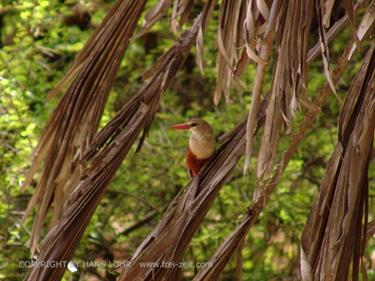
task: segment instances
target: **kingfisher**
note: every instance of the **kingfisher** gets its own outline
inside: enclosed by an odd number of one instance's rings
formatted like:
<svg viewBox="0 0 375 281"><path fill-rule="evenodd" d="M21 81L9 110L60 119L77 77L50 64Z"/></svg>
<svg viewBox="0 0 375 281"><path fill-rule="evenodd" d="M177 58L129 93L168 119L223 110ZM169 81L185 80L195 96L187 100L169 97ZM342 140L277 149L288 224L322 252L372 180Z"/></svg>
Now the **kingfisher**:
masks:
<svg viewBox="0 0 375 281"><path fill-rule="evenodd" d="M215 138L214 131L211 125L206 121L202 119L198 118L194 118L184 123L172 125L172 129L183 130L189 130L191 134L189 139L186 158L186 164L192 177L198 175L201 168L207 160L211 157L215 150Z"/></svg>

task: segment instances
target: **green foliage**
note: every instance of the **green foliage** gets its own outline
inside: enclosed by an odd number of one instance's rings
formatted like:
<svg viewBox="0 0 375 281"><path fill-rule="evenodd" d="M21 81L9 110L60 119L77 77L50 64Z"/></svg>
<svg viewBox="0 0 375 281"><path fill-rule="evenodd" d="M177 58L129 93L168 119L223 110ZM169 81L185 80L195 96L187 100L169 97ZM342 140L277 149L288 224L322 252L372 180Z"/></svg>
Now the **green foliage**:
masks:
<svg viewBox="0 0 375 281"><path fill-rule="evenodd" d="M23 193L20 188L30 161L30 154L50 113L56 105L58 98L47 100L47 94L63 76L77 53L108 10L112 1L83 1L83 9L88 9L91 17L90 24L84 27L68 24L63 20L71 14L76 1L19 0L15 1L3 1L1 8L8 7L10 11L0 14L0 108L0 199L0 238L2 246L0 257L0 280L21 280L27 269L19 267L18 261L30 259L27 244L32 221L20 228L22 213L35 187L35 183ZM229 130L245 117L249 106L252 81L255 74L255 65L250 65L243 77L245 88L236 84L232 92L231 103L214 107L212 100L216 82L215 53L216 28L218 15L216 10L205 37L205 67L203 76L194 63L194 51L187 59L171 88L163 97L160 108L140 154L130 153L110 185L108 191L90 223L75 255L74 261L123 260L127 259L160 219L167 204L188 183L188 176L183 164L188 135L170 130L170 125L199 115L212 123L218 135ZM333 95L299 149L298 154L290 163L268 206L248 237L243 250L244 280L292 280L287 276L297 277L300 234L337 139L337 120L342 104ZM233 180L223 188L193 240L185 257L186 261L205 262L240 221L251 201L256 179L253 173L243 178L241 161L233 176ZM170 32L168 20L164 19L155 25L148 34L131 42L123 61L101 122L101 128L142 85L141 75L174 41L175 36ZM320 61L313 64L309 72L308 95L312 99L325 81ZM343 99L362 58L362 53L355 57L355 64L339 83L339 96ZM94 273L112 275L114 270L80 268L76 273L66 272L65 281L73 275L74 280L85 280ZM342 51L350 35L349 29L332 44L332 54L333 60ZM234 258L223 273L223 280L232 280L236 265ZM153 210L156 214L139 227L123 236L123 231L148 216ZM304 110L298 113L292 127L297 128L304 115ZM366 251L367 261L374 252L373 240ZM287 135L280 144L280 153L288 147ZM188 280L197 268L188 268L184 274ZM370 206L374 206L374 187L370 192ZM271 74L268 70L266 88L270 90ZM369 278L375 278L375 273L373 269L369 274ZM149 1L148 6L152 6L157 1ZM373 166L369 177L374 178ZM254 145L259 146L259 138Z"/></svg>

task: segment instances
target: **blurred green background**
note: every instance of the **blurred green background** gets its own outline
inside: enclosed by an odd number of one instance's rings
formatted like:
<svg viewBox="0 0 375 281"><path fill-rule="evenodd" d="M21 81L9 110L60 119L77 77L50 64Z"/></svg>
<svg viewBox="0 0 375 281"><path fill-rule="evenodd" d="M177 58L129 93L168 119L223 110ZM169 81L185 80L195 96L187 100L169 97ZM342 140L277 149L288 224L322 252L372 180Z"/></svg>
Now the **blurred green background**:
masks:
<svg viewBox="0 0 375 281"><path fill-rule="evenodd" d="M31 259L26 245L32 224L31 218L24 226L20 226L20 219L36 184L23 191L19 190L25 173L30 164L30 154L37 141L49 115L56 105L59 97L47 101L46 96L62 77L80 49L111 6L114 1L79 1L66 1L28 0L12 1L2 0L0 6L0 245L0 280L22 280L27 268L19 267L19 261ZM205 36L204 73L201 74L195 62L195 48L188 57L172 86L163 97L160 108L141 153L130 153L115 177L84 235L74 257L74 261L120 261L128 258L160 219L164 209L177 192L188 183L188 175L184 166L184 157L188 134L169 130L170 125L198 115L212 124L217 135L229 130L246 116L249 105L255 66L250 64L243 76L243 85L237 84L231 89L231 103L214 106L212 101L216 80L216 32L218 17L216 8ZM298 280L300 234L325 171L325 166L330 157L337 139L337 121L342 103L332 95L291 162L270 201L255 227L250 232L243 250L244 280ZM192 241L184 259L188 261L201 262L207 261L221 243L233 230L244 214L251 200L255 182L254 172L244 177L242 171L243 162L239 163L231 182L224 187ZM111 93L101 124L105 124L142 85L141 74L166 50L172 45L176 37L169 29L170 12L146 34L131 41ZM117 273L113 268L79 268L77 272L66 272L63 280L113 280ZM338 84L338 96L343 100L367 48L362 48L354 58L350 67ZM309 74L308 95L311 100L325 81L320 58L310 66ZM330 44L331 62L335 61L351 38L351 31L348 27ZM371 239L366 250L366 264L369 269L369 280L375 280L375 240ZM374 160L370 167L370 217L374 217L375 192L374 187ZM222 275L222 280L233 280L236 265L234 257ZM191 18L198 13L205 1L196 1ZM297 127L304 115L303 110L298 112L292 127ZM280 153L287 148L289 137L285 135L280 144ZM197 268L188 268L184 272L187 281L192 277ZM270 89L271 73L269 69L264 92ZM145 219L145 223L138 227L128 228ZM153 6L157 1L153 0L147 2L147 7ZM255 145L257 150L260 138L258 134ZM332 17L340 17L344 11L340 11ZM252 167L254 171L256 160L253 156Z"/></svg>

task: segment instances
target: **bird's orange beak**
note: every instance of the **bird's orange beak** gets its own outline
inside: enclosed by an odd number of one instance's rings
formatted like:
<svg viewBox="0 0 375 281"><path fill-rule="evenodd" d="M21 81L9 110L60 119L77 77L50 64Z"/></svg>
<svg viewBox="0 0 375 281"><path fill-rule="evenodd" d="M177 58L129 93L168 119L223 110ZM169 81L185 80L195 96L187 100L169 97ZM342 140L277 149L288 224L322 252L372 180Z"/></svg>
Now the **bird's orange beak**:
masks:
<svg viewBox="0 0 375 281"><path fill-rule="evenodd" d="M190 129L190 125L186 124L187 123L184 123L180 124L176 124L171 126L171 128L179 130L183 130Z"/></svg>

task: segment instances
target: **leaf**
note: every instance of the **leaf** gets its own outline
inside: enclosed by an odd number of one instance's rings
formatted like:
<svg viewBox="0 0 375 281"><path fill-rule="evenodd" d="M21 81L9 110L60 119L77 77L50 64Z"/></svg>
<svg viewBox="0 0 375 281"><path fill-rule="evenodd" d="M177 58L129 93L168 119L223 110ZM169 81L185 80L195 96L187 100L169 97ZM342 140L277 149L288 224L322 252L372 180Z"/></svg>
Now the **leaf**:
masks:
<svg viewBox="0 0 375 281"><path fill-rule="evenodd" d="M334 25L333 25L327 33L327 41L329 42L333 40L339 32L343 30L349 22L349 17L345 14L340 20L336 21ZM319 54L320 50L320 42L319 42L314 45L314 47L309 50L308 55L307 61L308 63L315 59Z"/></svg>
<svg viewBox="0 0 375 281"><path fill-rule="evenodd" d="M204 7L202 12L203 22L201 27L199 30L198 35L196 41L196 62L201 72L202 74L203 72L203 63L204 51L203 38L203 34L205 30L212 15L213 10L215 5L215 0L208 0L208 1Z"/></svg>
<svg viewBox="0 0 375 281"><path fill-rule="evenodd" d="M220 139L222 144L204 166L201 171L201 175L193 178L189 184L173 199L162 219L159 223L140 245L132 256L130 260L131 265L123 270L120 276L119 280L148 280L149 276L153 276L154 280L176 280L179 273L179 268L163 268L141 267L141 263L161 260L168 262L176 263L180 262L192 238L220 190L230 178L231 174L244 152L245 146L245 121L243 121L231 131L227 133ZM264 111L260 110L257 120L259 126L264 116ZM265 108L266 100L262 103L262 108Z"/></svg>
<svg viewBox="0 0 375 281"><path fill-rule="evenodd" d="M244 26L243 26L246 48L247 56L259 64L262 63L267 63L262 59L260 58L256 52L256 37L264 32L264 29L260 32L265 23L261 25L260 16L262 19L266 19L267 23L269 16L269 9L267 5L264 1L260 1L261 3L260 5L264 15L264 17L261 16L262 14L260 10L254 10L254 4L253 0L250 0L247 5L247 10L246 17L244 21Z"/></svg>
<svg viewBox="0 0 375 281"><path fill-rule="evenodd" d="M140 91L128 101L116 115L95 137L92 144L83 157L81 161L86 164L79 182L72 182L69 188L70 192L64 203L61 216L54 227L49 231L41 246L40 253L37 258L38 262L51 260L60 261L69 261L72 257L80 239L95 210L106 191L108 185L139 135L143 132L139 146L141 145L146 135L160 103L161 96L170 84L181 66L195 41L199 29L202 23L202 18L200 14L190 30L186 31L178 42L165 53L169 54L164 56L149 70L150 80L146 82ZM66 267L31 267L26 280L60 280ZM89 159L92 163L86 163Z"/></svg>
<svg viewBox="0 0 375 281"><path fill-rule="evenodd" d="M323 5L323 24L325 28L329 28L330 26L330 22L332 10L335 3L335 0L325 0L324 4Z"/></svg>
<svg viewBox="0 0 375 281"><path fill-rule="evenodd" d="M156 22L163 16L169 6L170 7L172 4L172 0L159 0L159 1L153 8L148 11L147 12L144 18L144 22L142 27L140 31L138 33L136 37L140 37L146 33L153 25Z"/></svg>
<svg viewBox="0 0 375 281"><path fill-rule="evenodd" d="M257 67L252 93L251 103L246 126L246 152L244 168L244 175L248 170L252 153L252 149L254 137L254 132L256 128L256 120L260 107L260 102L264 78L267 64L258 64ZM264 61L268 61L270 57L272 48L273 40L274 40L277 21L276 20L280 13L282 5L282 1L274 1L272 6L270 15L265 33L265 37L260 46L260 56Z"/></svg>
<svg viewBox="0 0 375 281"><path fill-rule="evenodd" d="M350 60L354 52L358 46L356 45L363 40L374 25L375 21L375 1L373 0L369 6L365 14L362 18L361 22L356 33L356 38L357 36L358 40L354 42L351 50L348 56L349 61Z"/></svg>
<svg viewBox="0 0 375 281"><path fill-rule="evenodd" d="M286 18L278 23L282 37L280 44L278 48L279 51L275 68L274 68L270 101L266 111L265 128L259 152L258 160L257 177L261 178L267 173L271 172L276 154L282 126L285 123L288 133L290 130L290 124L295 112L299 98L306 91L307 77L307 61L308 41L312 19L313 7L313 1L289 1L281 16Z"/></svg>
<svg viewBox="0 0 375 281"><path fill-rule="evenodd" d="M50 94L51 97L61 90L62 85L70 84L48 121L37 146L34 150L32 156L32 164L25 181L24 186L29 185L37 170L41 169L41 177L25 212L24 219L38 206L29 244L32 254L37 247L41 230L49 209L53 206L53 212L52 225L56 222L61 213L61 207L67 194L71 192L69 187L79 182L82 168L79 159L94 137L108 96L119 66L144 5L144 0L140 1L117 1L102 22L94 32L82 50L78 53L72 66L62 80Z"/></svg>
<svg viewBox="0 0 375 281"><path fill-rule="evenodd" d="M149 31L152 26L160 19L164 16L168 8L173 5L171 20L171 28L174 33L178 33L179 28L186 22L190 14L193 7L194 0L178 0L174 1L174 5L172 0L159 0L155 6L148 11L145 16L144 23L141 29L137 35L138 38L142 36Z"/></svg>
<svg viewBox="0 0 375 281"><path fill-rule="evenodd" d="M301 271L302 281L313 281L313 278L311 270L311 266L306 256L306 254L302 247L300 247L300 267Z"/></svg>
<svg viewBox="0 0 375 281"><path fill-rule="evenodd" d="M217 195L220 189L229 179L230 174L242 155L245 143L245 123L241 122L226 138L222 145L207 162L201 171L201 176L194 177L188 186L174 198L160 222L138 248L135 252L130 260L131 265L125 269L120 276L119 280L148 280L149 276L153 276L154 280L176 280L179 273L179 268L149 268L140 266L141 263L162 260L165 262L180 262L186 249L192 237Z"/></svg>
<svg viewBox="0 0 375 281"><path fill-rule="evenodd" d="M243 15L241 11L245 3L243 0L223 0L220 7L219 24L217 35L217 43L218 49L216 62L217 70L217 79L214 100L216 106L219 102L223 94L227 103L229 101L230 88L232 82L234 69L239 59L239 48L243 41L240 36L239 27L241 24Z"/></svg>
<svg viewBox="0 0 375 281"><path fill-rule="evenodd" d="M172 14L171 23L171 28L174 33L177 33L180 26L182 26L186 21L191 11L194 1L195 0L176 0L174 3ZM178 22L178 17L180 17L180 19Z"/></svg>
<svg viewBox="0 0 375 281"><path fill-rule="evenodd" d="M373 43L364 60L361 69L354 79L340 114L339 127L339 140L328 164L324 179L302 234L301 245L312 268L313 280L347 280L349 276L349 268L353 268L351 275L354 280L358 280L360 262L363 254L363 246L365 242L365 235L366 225L361 224L367 218L368 182L367 173L369 161L368 156L372 148L375 125L375 94L372 87L375 82L375 44Z"/></svg>
<svg viewBox="0 0 375 281"><path fill-rule="evenodd" d="M240 232L242 236L241 239L245 238L252 225L250 222L258 219L273 191L280 182L284 172L289 162L297 151L299 144L303 141L307 131L312 127L317 116L320 111L315 108L323 107L330 93L330 88L327 82L324 87L320 89L314 103L315 106L309 109L300 125L298 130L291 139L287 149L283 154L274 174L270 179L266 179L262 182L257 183L262 185L257 190L259 194L254 202L250 205L248 210L240 225L236 228L231 236L220 246L214 255L210 260L215 260L217 256L224 257L229 261L229 259L234 253L234 247L226 247L227 241L232 237L239 235L238 229L241 228L245 230ZM337 81L343 75L344 71L348 66L347 53L350 47L349 45L345 52L341 55L334 72L334 79ZM196 276L202 277L214 275L217 277L224 268L218 260L218 265L202 269ZM310 229L310 231L306 231L306 237L311 236L316 230L314 225L310 228L306 228L306 230ZM264 117L265 113L258 115L258 127L261 121ZM269 102L265 101L261 107L264 110ZM243 228L243 223L250 226L246 228ZM326 175L332 174L329 170ZM332 164L332 169L335 169Z"/></svg>
<svg viewBox="0 0 375 281"><path fill-rule="evenodd" d="M359 43L359 41L356 34L356 27L355 20L354 9L353 0L342 0L342 2L341 2L349 18L352 28L353 37L355 42Z"/></svg>
<svg viewBox="0 0 375 281"><path fill-rule="evenodd" d="M329 65L329 50L325 31L322 18L322 0L318 1L316 1L316 7L318 20L320 44L323 62L325 76L330 85L333 92L336 96L339 99L337 95L334 83L332 78L331 71Z"/></svg>

